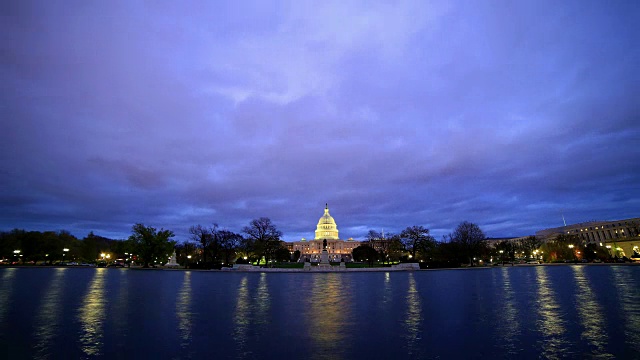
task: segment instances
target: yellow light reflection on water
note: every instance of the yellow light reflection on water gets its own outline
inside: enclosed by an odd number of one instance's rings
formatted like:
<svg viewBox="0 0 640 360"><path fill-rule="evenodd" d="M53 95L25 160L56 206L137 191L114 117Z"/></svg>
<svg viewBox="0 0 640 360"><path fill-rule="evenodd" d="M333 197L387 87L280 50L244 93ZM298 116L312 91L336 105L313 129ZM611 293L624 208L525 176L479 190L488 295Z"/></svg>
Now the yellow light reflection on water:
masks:
<svg viewBox="0 0 640 360"><path fill-rule="evenodd" d="M108 270L105 268L96 268L94 276L90 284L88 291L83 300L82 305L79 311L79 319L81 326L80 342L82 351L88 356L92 357L101 355L103 335L103 327L105 316L105 310L106 304L104 288L106 274Z"/></svg>
<svg viewBox="0 0 640 360"><path fill-rule="evenodd" d="M382 296L382 309L386 311L387 307L391 304L393 294L391 291L391 277L387 271L385 274L384 272L384 292Z"/></svg>
<svg viewBox="0 0 640 360"><path fill-rule="evenodd" d="M619 301L619 305L624 314L625 336L625 343L638 354L640 351L640 305L637 301L639 295L638 286L630 272L635 267L611 266L612 271L614 275L614 282L618 293Z"/></svg>
<svg viewBox="0 0 640 360"><path fill-rule="evenodd" d="M547 275L547 267L540 266L536 268L536 278L538 285L538 296L536 300L538 315L537 327L543 336L543 343L540 347L543 351L543 358L551 359L555 359L563 357L563 351L568 344L564 336L566 331L565 326L560 313L560 308L556 300Z"/></svg>
<svg viewBox="0 0 640 360"><path fill-rule="evenodd" d="M0 324L2 324L9 308L8 304L11 298L12 293L13 289L13 282L17 268L9 268L7 269L3 269L2 281L0 284Z"/></svg>
<svg viewBox="0 0 640 360"><path fill-rule="evenodd" d="M312 296L307 298L309 309L309 322L308 328L316 350L318 350L309 355L312 360L321 359L340 359L344 357L344 351L348 334L344 332L345 324L349 322L349 317L350 301L343 289L344 287L342 274L328 273L326 274L318 274L314 276Z"/></svg>
<svg viewBox="0 0 640 360"><path fill-rule="evenodd" d="M190 345L192 337L192 324L191 301L191 271L185 271L182 286L178 294L176 305L176 314L178 321L178 327L180 332L181 346L182 349L186 349Z"/></svg>
<svg viewBox="0 0 640 360"><path fill-rule="evenodd" d="M407 309L406 318L404 322L406 330L406 335L408 354L414 356L419 348L418 342L421 338L421 326L423 318L422 313L421 299L417 290L413 273L409 271L408 276L409 285L406 298L407 304Z"/></svg>
<svg viewBox="0 0 640 360"><path fill-rule="evenodd" d="M238 358L250 358L254 355L248 350L249 332L250 329L260 332L268 331L271 302L271 298L268 287L266 273L261 272L258 285L252 298L249 285L249 277L254 275L246 275L241 279L238 290L235 312L233 317L234 321L233 337L236 343Z"/></svg>
<svg viewBox="0 0 640 360"><path fill-rule="evenodd" d="M238 289L238 293L236 297L236 306L234 314L234 326L233 337L236 343L239 358L244 358L246 354L247 336L247 331L249 330L250 322L250 306L248 284L248 275L245 275L241 280Z"/></svg>
<svg viewBox="0 0 640 360"><path fill-rule="evenodd" d="M518 352L516 340L519 336L521 331L520 324L518 320L518 316L517 307L515 303L515 294L511 284L511 269L502 266L501 270L502 286L502 290L501 294L503 298L502 307L497 313L500 319L500 326L498 327L501 337L501 343L508 354L515 356Z"/></svg>
<svg viewBox="0 0 640 360"><path fill-rule="evenodd" d="M48 359L51 354L49 348L61 324L61 320L63 280L66 268L58 268L54 270L54 275L52 280L44 294L41 305L36 316L34 336L36 341L35 348L35 359Z"/></svg>
<svg viewBox="0 0 640 360"><path fill-rule="evenodd" d="M605 351L608 341L608 335L605 329L605 323L602 314L602 308L596 301L589 282L584 273L585 269L583 266L572 266L577 288L576 299L577 310L581 321L581 325L584 329L581 335L581 337L588 341L591 349L591 354L598 358L605 359L615 357Z"/></svg>
<svg viewBox="0 0 640 360"><path fill-rule="evenodd" d="M267 284L267 273L261 273L256 296L255 301L257 303L256 316L256 321L255 321L257 325L264 325L268 324L268 316L270 309L270 299L269 290Z"/></svg>

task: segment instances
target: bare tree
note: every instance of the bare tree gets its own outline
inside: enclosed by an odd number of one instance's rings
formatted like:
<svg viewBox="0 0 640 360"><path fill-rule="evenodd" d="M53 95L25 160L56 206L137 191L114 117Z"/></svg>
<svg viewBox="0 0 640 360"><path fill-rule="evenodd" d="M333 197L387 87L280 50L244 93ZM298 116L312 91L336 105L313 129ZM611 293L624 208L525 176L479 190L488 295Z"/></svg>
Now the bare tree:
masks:
<svg viewBox="0 0 640 360"><path fill-rule="evenodd" d="M199 244L202 250L202 261L207 264L207 255L214 240L212 233L212 229L213 231L217 230L218 225L214 224L211 230L201 225L191 226L189 230L190 236L192 240Z"/></svg>
<svg viewBox="0 0 640 360"><path fill-rule="evenodd" d="M420 251L421 249L425 249L435 244L435 240L429 233L429 229L422 226L411 226L402 231L400 235L401 238L406 250L410 252L412 258L416 260L416 253Z"/></svg>
<svg viewBox="0 0 640 360"><path fill-rule="evenodd" d="M242 239L242 235L226 230L222 230L217 233L219 239L219 243L222 254L224 258L224 263L229 265L232 261L232 257L235 257L236 253L236 249L240 246Z"/></svg>
<svg viewBox="0 0 640 360"><path fill-rule="evenodd" d="M459 244L464 256L468 259L470 264L473 266L474 262L473 260L474 256L480 255L485 245L486 236L485 235L478 225L465 221L460 223L453 233L448 235L451 241Z"/></svg>
<svg viewBox="0 0 640 360"><path fill-rule="evenodd" d="M243 232L254 242L254 250L259 260L264 256L267 266L270 260L274 257L276 251L280 246L280 240L282 233L276 229L276 228L269 218L261 217L262 218L252 220L249 226L244 227Z"/></svg>

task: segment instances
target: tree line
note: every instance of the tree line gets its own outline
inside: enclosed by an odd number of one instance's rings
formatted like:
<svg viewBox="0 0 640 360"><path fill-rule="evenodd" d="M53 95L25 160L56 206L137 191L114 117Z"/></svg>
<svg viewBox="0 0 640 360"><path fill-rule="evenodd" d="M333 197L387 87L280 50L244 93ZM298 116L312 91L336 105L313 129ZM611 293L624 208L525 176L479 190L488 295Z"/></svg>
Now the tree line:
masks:
<svg viewBox="0 0 640 360"><path fill-rule="evenodd" d="M419 262L432 267L456 267L462 264L476 265L488 252L485 235L478 225L464 220L452 233L445 235L441 241L437 241L430 233L429 229L422 226L411 226L404 229L398 234L389 233L383 234L374 230L369 231L364 242L358 247L353 250L353 258L357 261L368 262L371 266L374 262L391 263L402 261Z"/></svg>
<svg viewBox="0 0 640 360"><path fill-rule="evenodd" d="M190 237L186 242L176 243L172 230L159 229L139 223L132 226L131 234L127 239L115 240L95 235L92 231L86 237L79 239L67 231L28 231L16 229L6 232L0 232L0 257L3 263L32 264L41 264L52 265L71 262L95 264L105 263L132 264L148 267L167 264L174 251L180 265L195 268L219 268L237 261L247 263L251 262L271 264L275 261L288 261L292 257L281 239L282 234L268 218L263 217L253 220L238 233L222 229L216 223L211 226L196 225L189 228Z"/></svg>
<svg viewBox="0 0 640 360"><path fill-rule="evenodd" d="M166 264L175 250L179 265L192 268L219 268L237 263L250 263L270 266L275 262L297 261L301 255L299 251L291 254L281 238L282 234L269 218L263 217L252 220L238 233L220 227L216 224L205 226L199 224L190 227L188 241L176 243L173 231L137 224L132 226L131 234L127 239L115 240L96 235L92 232L80 240L67 231L28 231L15 229L8 232L0 232L0 256L4 262L53 264L71 261L93 263L119 262L125 264L135 264L146 267ZM439 242L432 236L429 229L422 226L409 226L397 234L389 233L383 234L374 230L369 231L360 245L352 251L354 261L387 264L401 261L422 263L427 267L455 267L465 264L472 266L500 262L513 262L519 260L541 259L547 262L560 261L606 259L612 256L607 250L594 244L585 245L576 235L562 234L552 240L544 242L534 236L527 237L516 241L507 240L489 244L484 233L477 224L465 221L458 225L452 233L445 235Z"/></svg>

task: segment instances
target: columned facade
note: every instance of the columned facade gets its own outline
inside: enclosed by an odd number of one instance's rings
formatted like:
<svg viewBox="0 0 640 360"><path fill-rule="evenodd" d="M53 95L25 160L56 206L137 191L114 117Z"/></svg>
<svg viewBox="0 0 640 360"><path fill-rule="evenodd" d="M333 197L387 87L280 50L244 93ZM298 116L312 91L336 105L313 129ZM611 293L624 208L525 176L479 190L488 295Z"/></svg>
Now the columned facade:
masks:
<svg viewBox="0 0 640 360"><path fill-rule="evenodd" d="M326 239L326 247L330 261L337 262L344 260L345 262L352 261L352 252L354 248L360 245L360 241L354 241L353 239L343 240L339 238L339 232L335 220L329 213L328 205L325 205L324 213L319 220L315 232L315 238L312 240L303 239L293 243L293 251L300 250L300 262L307 260L314 262L319 261L323 248L323 244Z"/></svg>

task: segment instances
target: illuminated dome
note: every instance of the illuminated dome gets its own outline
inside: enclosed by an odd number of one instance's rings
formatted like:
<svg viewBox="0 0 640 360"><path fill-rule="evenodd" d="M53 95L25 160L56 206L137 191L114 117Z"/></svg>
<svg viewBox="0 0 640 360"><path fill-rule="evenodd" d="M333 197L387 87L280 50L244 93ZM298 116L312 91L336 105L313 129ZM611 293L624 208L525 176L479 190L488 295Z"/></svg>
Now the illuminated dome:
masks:
<svg viewBox="0 0 640 360"><path fill-rule="evenodd" d="M319 219L316 231L315 232L315 240L320 240L324 239L333 240L339 240L337 225L333 217L329 214L328 205L326 205L323 216Z"/></svg>

